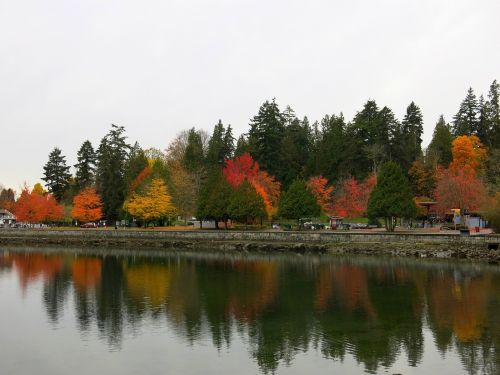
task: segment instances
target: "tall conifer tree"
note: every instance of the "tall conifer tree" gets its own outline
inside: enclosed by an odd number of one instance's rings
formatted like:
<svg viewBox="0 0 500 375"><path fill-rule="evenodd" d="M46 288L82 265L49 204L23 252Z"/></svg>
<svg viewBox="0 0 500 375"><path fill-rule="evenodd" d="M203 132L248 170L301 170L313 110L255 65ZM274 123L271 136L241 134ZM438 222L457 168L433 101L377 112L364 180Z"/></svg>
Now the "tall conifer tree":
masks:
<svg viewBox="0 0 500 375"><path fill-rule="evenodd" d="M96 160L96 155L93 147L90 141L86 140L82 145L79 150L77 154L77 162L74 166L76 170L75 181L77 192L87 187L89 187L93 184L95 180Z"/></svg>
<svg viewBox="0 0 500 375"><path fill-rule="evenodd" d="M66 165L65 155L63 156L60 149L56 147L49 155L48 161L44 167L44 176L41 180L45 181L49 192L53 194L58 201L60 202L69 185L69 180L71 176L69 172L70 167Z"/></svg>
<svg viewBox="0 0 500 375"><path fill-rule="evenodd" d="M470 87L465 98L462 102L459 109L458 113L454 116L453 127L453 136L468 135L476 135L478 126L479 118L479 105L473 90Z"/></svg>
<svg viewBox="0 0 500 375"><path fill-rule="evenodd" d="M129 153L130 147L126 141L125 130L123 126L119 126L112 124L111 128L107 135L102 139L97 154L97 166L96 181L97 189L103 201L103 212L106 218L110 220L116 220L121 216L122 208L125 196L125 187L124 180L125 168Z"/></svg>

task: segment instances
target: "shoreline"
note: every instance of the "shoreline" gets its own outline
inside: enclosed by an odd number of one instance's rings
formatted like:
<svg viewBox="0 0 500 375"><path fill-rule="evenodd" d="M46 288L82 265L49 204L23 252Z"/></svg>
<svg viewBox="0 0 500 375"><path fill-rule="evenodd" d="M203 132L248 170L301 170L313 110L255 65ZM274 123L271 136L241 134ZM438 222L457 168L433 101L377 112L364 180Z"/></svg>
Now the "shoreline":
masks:
<svg viewBox="0 0 500 375"><path fill-rule="evenodd" d="M133 247L170 250L175 249L207 249L226 252L243 252L341 254L354 254L376 256L388 256L422 258L461 259L475 260L500 265L499 235L484 235L462 236L455 234L389 233L374 232L368 233L336 232L296 232L200 230L192 231L173 231L159 232L144 230L101 230L3 229L0 232L0 245L41 247L46 245L118 248L128 248Z"/></svg>

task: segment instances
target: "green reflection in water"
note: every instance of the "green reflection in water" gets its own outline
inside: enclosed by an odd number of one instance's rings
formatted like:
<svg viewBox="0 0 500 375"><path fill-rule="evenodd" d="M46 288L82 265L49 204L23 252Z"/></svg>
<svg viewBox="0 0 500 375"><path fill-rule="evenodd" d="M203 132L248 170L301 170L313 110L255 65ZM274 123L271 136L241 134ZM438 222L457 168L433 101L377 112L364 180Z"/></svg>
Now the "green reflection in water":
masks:
<svg viewBox="0 0 500 375"><path fill-rule="evenodd" d="M417 367L421 365L424 352L424 331L427 326L432 333L437 349L443 356L450 351L457 351L466 373L499 374L500 324L497 317L500 306L500 274L495 267L439 262L426 262L401 259L277 256L211 254L126 252L122 255L85 252L56 252L2 251L0 255L0 275L15 272L22 290L26 290L32 283L43 282L42 299L50 324L58 324L71 296L79 331L83 333L95 328L114 350L120 350L126 326L138 331L143 324L171 325L178 336L192 344L209 335L214 346L219 349L230 348L235 335L244 336L250 355L264 373L273 373L282 364L292 365L296 355L314 349L320 351L325 358L342 362L350 355L370 373L376 373L392 366L403 354L409 366Z"/></svg>

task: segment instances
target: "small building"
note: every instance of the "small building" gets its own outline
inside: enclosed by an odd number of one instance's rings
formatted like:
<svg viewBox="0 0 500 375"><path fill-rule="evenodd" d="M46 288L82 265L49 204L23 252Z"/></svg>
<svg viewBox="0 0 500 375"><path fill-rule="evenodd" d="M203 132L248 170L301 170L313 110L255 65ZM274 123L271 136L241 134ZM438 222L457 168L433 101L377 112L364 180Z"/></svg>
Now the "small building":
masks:
<svg viewBox="0 0 500 375"><path fill-rule="evenodd" d="M333 231L334 230L342 228L342 223L343 217L337 216L332 216L328 219L330 219L330 227Z"/></svg>
<svg viewBox="0 0 500 375"><path fill-rule="evenodd" d="M15 215L13 214L9 211L5 209L0 209L0 226L9 226L15 223L16 219Z"/></svg>

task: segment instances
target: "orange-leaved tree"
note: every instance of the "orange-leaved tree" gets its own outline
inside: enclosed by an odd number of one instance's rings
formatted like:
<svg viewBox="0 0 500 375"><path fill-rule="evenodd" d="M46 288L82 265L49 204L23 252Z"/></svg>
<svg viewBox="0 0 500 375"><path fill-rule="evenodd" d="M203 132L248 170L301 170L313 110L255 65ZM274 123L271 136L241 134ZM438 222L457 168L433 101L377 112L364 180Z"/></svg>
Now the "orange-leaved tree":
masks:
<svg viewBox="0 0 500 375"><path fill-rule="evenodd" d="M26 185L23 189L21 194L14 207L15 214L18 222L37 223L42 223L60 220L64 217L63 208L51 194L40 194L38 189L30 192Z"/></svg>
<svg viewBox="0 0 500 375"><path fill-rule="evenodd" d="M251 184L264 201L266 213L269 219L276 215L280 191L280 184L274 177L269 175L266 171L260 170L259 164L247 153L244 154L232 160L226 160L223 172L224 176L233 189L237 189L242 184L245 179Z"/></svg>
<svg viewBox="0 0 500 375"><path fill-rule="evenodd" d="M330 214L332 210L332 194L334 187L328 185L328 180L321 175L317 176L310 177L307 183L308 188L311 190L316 198L318 204L321 208L321 211L326 214Z"/></svg>
<svg viewBox="0 0 500 375"><path fill-rule="evenodd" d="M452 143L452 161L449 167L452 171L457 171L461 169L469 169L475 172L479 171L483 166L486 156L486 151L483 145L477 136L467 136L460 136L454 139Z"/></svg>
<svg viewBox="0 0 500 375"><path fill-rule="evenodd" d="M343 181L340 188L340 192L333 206L333 212L337 215L349 218L355 218L363 216L366 212L368 204L368 200L377 180L375 174L371 174L360 184L353 176Z"/></svg>
<svg viewBox="0 0 500 375"><path fill-rule="evenodd" d="M154 178L151 182L145 193L141 194L134 193L130 198L125 201L124 208L127 212L136 217L143 220L147 223L153 221L170 216L175 215L176 209L172 203L172 199L167 190L165 182L159 178Z"/></svg>
<svg viewBox="0 0 500 375"><path fill-rule="evenodd" d="M472 211L480 209L489 199L486 188L481 180L477 176L475 171L470 168L465 168L456 170L450 169L442 169L438 170L436 188L434 195L437 202L437 210L441 215L454 208L465 209Z"/></svg>
<svg viewBox="0 0 500 375"><path fill-rule="evenodd" d="M81 222L86 222L100 220L103 216L102 207L103 205L100 197L95 188L87 187L74 197L73 204L72 217L77 220Z"/></svg>

